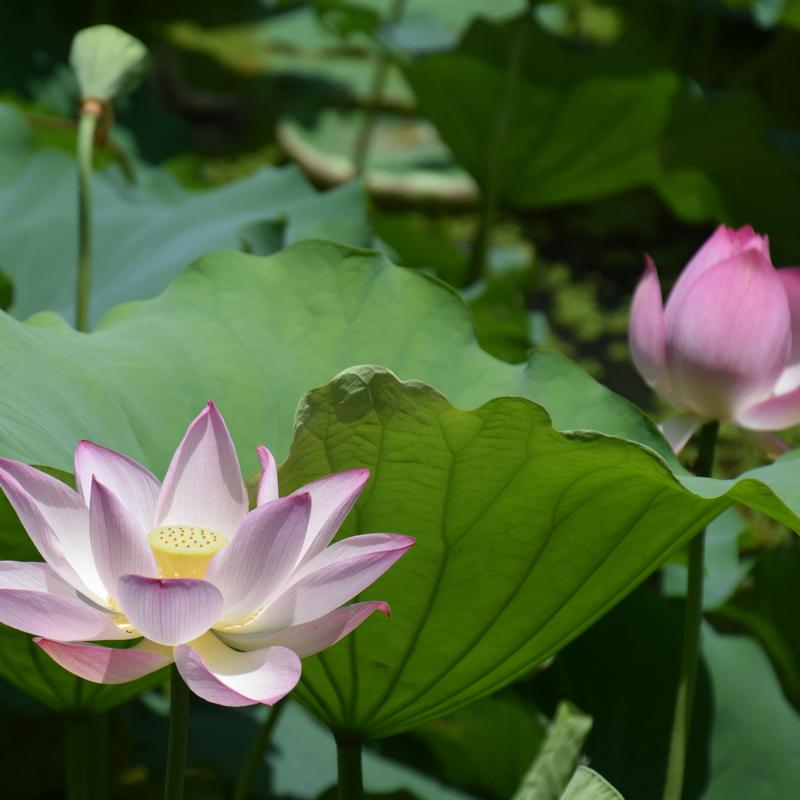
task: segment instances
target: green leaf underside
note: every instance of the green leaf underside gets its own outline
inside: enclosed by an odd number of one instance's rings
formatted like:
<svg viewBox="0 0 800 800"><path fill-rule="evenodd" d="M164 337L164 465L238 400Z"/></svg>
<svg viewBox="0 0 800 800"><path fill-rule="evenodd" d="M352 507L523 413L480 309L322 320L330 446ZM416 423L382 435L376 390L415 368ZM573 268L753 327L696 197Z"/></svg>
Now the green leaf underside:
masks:
<svg viewBox="0 0 800 800"><path fill-rule="evenodd" d="M487 694L556 650L639 582L694 531L736 500L797 527L800 493L790 460L754 471L751 478L727 482L672 476L657 452L667 447L645 416L565 360L540 354L527 366L501 363L478 348L468 310L456 294L431 278L395 267L377 253L321 242L302 242L266 259L230 251L202 258L156 299L117 307L91 335L78 334L54 314L41 314L24 323L0 314L0 455L70 470L74 445L84 437L128 454L161 476L189 421L212 397L229 422L245 475L256 472L255 445L265 442L281 460L289 450L295 407L309 387L323 385L354 363L384 364L400 377L433 383L448 399L418 385L406 388L384 375L376 379L384 392L376 411L359 377L353 375L310 397L318 412L305 418L283 479L285 486L346 466L369 465L375 473L357 517L359 531L396 531L419 536L420 542L369 596L391 600L396 616L390 624L377 619L323 659L308 661L304 698L326 718L376 736L401 730ZM529 393L554 415L558 429L590 428L647 442L648 447L589 433L556 435L541 408L516 396ZM348 653L358 654L365 647L357 679L363 689L355 706ZM330 417L330 439L323 442L309 433ZM457 650L441 645L438 632L460 636ZM338 669L336 691L324 682L325 666ZM422 590L400 591L414 574ZM375 452L375 435L384 440L380 454ZM526 489L513 497L506 484Z"/></svg>
<svg viewBox="0 0 800 800"><path fill-rule="evenodd" d="M377 619L331 650L306 662L299 697L327 723L374 738L405 730L475 700L518 677L561 648L650 574L666 557L730 504L733 494L747 496L747 481L735 486L726 498L704 499L686 489L653 454L631 443L593 433L561 434L553 430L543 409L521 398L498 398L473 411L459 411L433 389L415 382L402 383L385 371L362 368L344 373L328 386L309 394L300 408L295 442L280 475L284 493L323 473L363 465L374 475L346 532L399 531L416 537L418 543L363 597L388 599L395 615L390 623Z"/></svg>

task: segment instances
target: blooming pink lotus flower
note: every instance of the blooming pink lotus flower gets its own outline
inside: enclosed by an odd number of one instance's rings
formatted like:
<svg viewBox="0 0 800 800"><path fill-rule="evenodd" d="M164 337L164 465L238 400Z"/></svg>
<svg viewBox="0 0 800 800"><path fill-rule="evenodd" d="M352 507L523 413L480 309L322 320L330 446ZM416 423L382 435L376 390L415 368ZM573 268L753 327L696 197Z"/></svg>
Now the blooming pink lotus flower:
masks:
<svg viewBox="0 0 800 800"><path fill-rule="evenodd" d="M390 613L386 602L373 601L341 606L376 580L414 543L410 537L380 533L360 535L329 544L369 477L365 468L332 474L279 499L275 461L266 448L258 448L262 471L255 510L248 511L248 498L233 443L220 413L210 402L188 429L171 462L162 486L148 470L124 456L84 440L75 449L75 471L78 491L24 463L0 458L0 484L46 563L0 562L0 622L35 635L37 644L64 668L89 681L114 684L137 679L174 661L185 682L199 697L229 707L275 702L292 690L301 675L300 659L334 644L376 611ZM129 648L110 647L86 642L141 639Z"/></svg>
<svg viewBox="0 0 800 800"><path fill-rule="evenodd" d="M800 268L776 270L771 261L767 237L758 236L749 225L736 230L720 226L691 259L681 274L664 307L657 273L653 261L647 256L646 269L633 297L629 333L630 349L634 363L645 380L681 414L663 425L664 433L676 451L680 450L700 424L713 420L740 426L757 442L771 450L777 438L763 432L783 429L800 422Z"/></svg>

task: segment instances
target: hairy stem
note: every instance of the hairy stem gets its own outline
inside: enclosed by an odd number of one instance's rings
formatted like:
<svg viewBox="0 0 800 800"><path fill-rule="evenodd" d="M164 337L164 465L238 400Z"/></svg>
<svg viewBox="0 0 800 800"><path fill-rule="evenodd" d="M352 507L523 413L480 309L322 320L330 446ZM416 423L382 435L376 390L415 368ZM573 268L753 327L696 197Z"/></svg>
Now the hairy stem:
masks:
<svg viewBox="0 0 800 800"><path fill-rule="evenodd" d="M174 664L171 673L170 696L170 716L166 774L164 800L182 800L184 793L184 782L188 737L188 721L189 691Z"/></svg>
<svg viewBox="0 0 800 800"><path fill-rule="evenodd" d="M690 542L680 679L676 699L663 800L682 800L685 769L699 659L701 629L703 614L703 590L705 529ZM712 474L719 424L715 422L704 425L698 436L698 458L695 471L698 476L708 477Z"/></svg>

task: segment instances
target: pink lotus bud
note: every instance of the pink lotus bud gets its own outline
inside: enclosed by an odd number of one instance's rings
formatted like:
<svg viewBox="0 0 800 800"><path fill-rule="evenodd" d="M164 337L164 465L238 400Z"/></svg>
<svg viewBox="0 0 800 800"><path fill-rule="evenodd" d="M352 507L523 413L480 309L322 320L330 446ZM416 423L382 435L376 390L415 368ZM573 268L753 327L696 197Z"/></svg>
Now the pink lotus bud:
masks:
<svg viewBox="0 0 800 800"><path fill-rule="evenodd" d="M776 270L771 261L767 240L748 226L736 230L720 226L689 262L678 279L664 307L656 268L650 257L632 301L629 337L632 359L644 379L682 415L665 427L665 432L677 451L701 423L717 420L755 431L778 430L800 422L800 269Z"/></svg>

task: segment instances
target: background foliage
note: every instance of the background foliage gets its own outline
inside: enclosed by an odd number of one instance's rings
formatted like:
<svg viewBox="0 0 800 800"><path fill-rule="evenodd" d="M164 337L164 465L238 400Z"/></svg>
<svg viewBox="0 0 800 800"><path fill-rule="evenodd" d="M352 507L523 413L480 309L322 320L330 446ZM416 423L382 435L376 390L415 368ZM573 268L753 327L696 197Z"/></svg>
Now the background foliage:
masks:
<svg viewBox="0 0 800 800"><path fill-rule="evenodd" d="M614 798L649 800L660 793L680 634L683 543L710 519L704 658L685 800L791 800L800 784L800 639L797 632L800 492L793 452L769 467L731 431L723 431L718 480L694 479L631 400L658 418L663 411L631 369L625 343L627 304L647 250L668 284L716 223L751 224L769 235L776 264L800 264L796 200L800 177L800 4L792 0L567 0L557 3L367 0L93 3L5 2L0 10L0 306L0 454L70 473L73 443L84 436L128 453L161 474L186 422L211 395L228 418L247 475L256 472L254 445L266 441L281 459L284 491L334 468L369 465L375 477L343 531L396 530L418 536L418 546L369 593L392 601L394 619L370 621L346 642L304 663L304 679L262 760L253 796L306 800L323 796L336 779L333 744L320 722L370 738L365 766L368 791L385 798ZM159 796L166 709L160 677L132 687L94 687L72 678L31 650L27 636L0 630L1 775L10 797L61 797L62 715L110 711L111 795L118 798ZM140 89L118 105L110 143L96 155L92 335L71 329L75 250L75 82L66 64L72 34L95 21L117 24L149 45L153 67ZM227 798L262 712L222 709L194 702L189 797ZM0 558L36 558L5 500L0 507ZM583 767L565 788L579 759L615 786ZM40 741L31 770L30 736Z"/></svg>

